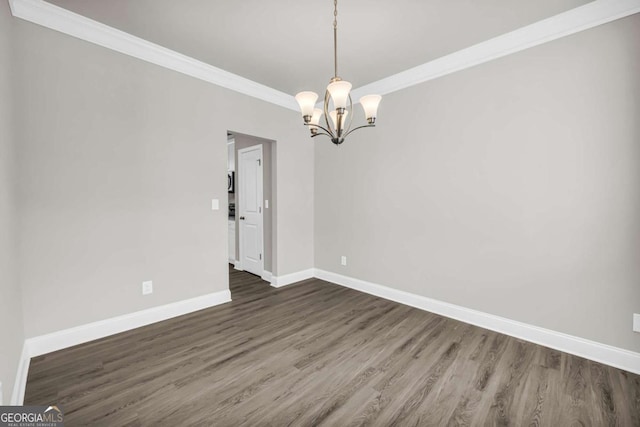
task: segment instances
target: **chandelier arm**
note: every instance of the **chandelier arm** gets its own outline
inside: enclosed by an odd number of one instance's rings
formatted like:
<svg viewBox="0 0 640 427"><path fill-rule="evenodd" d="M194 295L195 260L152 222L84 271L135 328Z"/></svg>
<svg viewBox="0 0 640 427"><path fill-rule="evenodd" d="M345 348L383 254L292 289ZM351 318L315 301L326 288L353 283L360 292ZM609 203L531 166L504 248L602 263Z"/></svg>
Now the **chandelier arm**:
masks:
<svg viewBox="0 0 640 427"><path fill-rule="evenodd" d="M369 125L364 125L356 127L357 128L352 129L344 135L344 139L345 138L350 134L359 129L373 127L375 127L375 124L367 124Z"/></svg>
<svg viewBox="0 0 640 427"><path fill-rule="evenodd" d="M354 116L353 111L353 104L351 96L349 92L348 98L349 102L349 106L348 110L349 112L348 116L349 116L348 120L349 120L348 126L345 126L344 132L344 137L350 133L350 131L352 124Z"/></svg>
<svg viewBox="0 0 640 427"><path fill-rule="evenodd" d="M333 136L329 130L319 125L315 124L308 123L304 123L304 125L308 126L312 126L320 129L327 133L328 136L333 137Z"/></svg>
<svg viewBox="0 0 640 427"><path fill-rule="evenodd" d="M326 125L326 129L324 129L325 131L329 133L330 137L332 138L336 137L336 136L332 130L331 125L329 120L330 120L328 109L329 99L329 92L325 90L324 109L324 116Z"/></svg>
<svg viewBox="0 0 640 427"><path fill-rule="evenodd" d="M332 136L326 133L322 132L320 133L312 134L311 137L314 138L314 137L322 135L322 136L326 136L330 138L334 138Z"/></svg>

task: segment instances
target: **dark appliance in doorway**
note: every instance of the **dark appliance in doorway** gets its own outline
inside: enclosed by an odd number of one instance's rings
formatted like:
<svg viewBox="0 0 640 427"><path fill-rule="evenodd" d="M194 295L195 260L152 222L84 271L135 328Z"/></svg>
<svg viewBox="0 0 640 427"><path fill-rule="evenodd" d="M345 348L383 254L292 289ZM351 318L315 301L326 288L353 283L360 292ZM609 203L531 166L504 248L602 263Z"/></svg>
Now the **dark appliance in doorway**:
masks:
<svg viewBox="0 0 640 427"><path fill-rule="evenodd" d="M228 193L234 193L234 189L235 173L234 171L228 171Z"/></svg>

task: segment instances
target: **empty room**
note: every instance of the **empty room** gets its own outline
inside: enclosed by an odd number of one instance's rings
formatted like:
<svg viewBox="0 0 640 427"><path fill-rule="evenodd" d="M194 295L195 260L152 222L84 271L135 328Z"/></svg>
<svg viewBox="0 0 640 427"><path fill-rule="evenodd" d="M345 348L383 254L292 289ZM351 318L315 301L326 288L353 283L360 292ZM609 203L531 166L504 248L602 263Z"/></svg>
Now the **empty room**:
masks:
<svg viewBox="0 0 640 427"><path fill-rule="evenodd" d="M247 1L193 0L0 0L0 426L88 425L335 426L640 426L640 0L402 0L391 2L356 0Z"/></svg>

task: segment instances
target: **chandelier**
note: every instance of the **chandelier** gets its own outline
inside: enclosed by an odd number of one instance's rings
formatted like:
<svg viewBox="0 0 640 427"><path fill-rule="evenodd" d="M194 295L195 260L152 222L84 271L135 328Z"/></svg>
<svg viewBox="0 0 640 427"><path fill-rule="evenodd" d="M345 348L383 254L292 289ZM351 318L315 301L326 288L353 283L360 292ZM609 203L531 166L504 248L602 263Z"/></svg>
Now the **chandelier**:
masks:
<svg viewBox="0 0 640 427"><path fill-rule="evenodd" d="M358 129L375 126L377 111L381 99L381 95L371 95L363 96L359 101L363 108L367 124L351 129L353 117L352 111L353 105L350 92L352 84L343 80L338 76L337 53L337 0L334 0L334 19L333 23L334 45L334 76L327 87L324 97L324 109L314 108L319 95L310 91L304 91L297 94L295 98L300 107L305 125L309 126L312 138L321 135L328 136L335 145L342 144L347 136ZM324 126L319 124L324 112Z"/></svg>

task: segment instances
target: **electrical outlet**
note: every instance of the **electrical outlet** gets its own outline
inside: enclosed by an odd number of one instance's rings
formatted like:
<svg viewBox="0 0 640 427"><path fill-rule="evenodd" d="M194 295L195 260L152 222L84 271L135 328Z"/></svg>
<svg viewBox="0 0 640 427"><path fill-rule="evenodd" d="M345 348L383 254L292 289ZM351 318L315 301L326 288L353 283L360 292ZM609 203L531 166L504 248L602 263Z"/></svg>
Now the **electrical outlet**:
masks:
<svg viewBox="0 0 640 427"><path fill-rule="evenodd" d="M347 258L346 256L342 256L341 259L341 265L346 266L347 264Z"/></svg>
<svg viewBox="0 0 640 427"><path fill-rule="evenodd" d="M219 199L212 199L212 204L211 206L212 210L219 210L220 208Z"/></svg>
<svg viewBox="0 0 640 427"><path fill-rule="evenodd" d="M143 295L147 295L153 293L153 285L152 281L144 281L142 284L142 293Z"/></svg>
<svg viewBox="0 0 640 427"><path fill-rule="evenodd" d="M633 331L636 332L640 332L640 314L634 314L633 317Z"/></svg>

